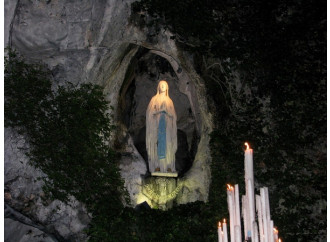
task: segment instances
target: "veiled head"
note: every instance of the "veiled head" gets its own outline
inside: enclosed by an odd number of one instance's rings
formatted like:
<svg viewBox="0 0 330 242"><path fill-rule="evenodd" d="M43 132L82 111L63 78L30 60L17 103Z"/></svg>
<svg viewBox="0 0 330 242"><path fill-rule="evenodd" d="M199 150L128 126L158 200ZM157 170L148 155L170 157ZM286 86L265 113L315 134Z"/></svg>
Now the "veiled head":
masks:
<svg viewBox="0 0 330 242"><path fill-rule="evenodd" d="M157 90L157 94L164 93L164 91L167 97L168 95L168 90L169 88L167 82L165 80L161 80L158 85Z"/></svg>

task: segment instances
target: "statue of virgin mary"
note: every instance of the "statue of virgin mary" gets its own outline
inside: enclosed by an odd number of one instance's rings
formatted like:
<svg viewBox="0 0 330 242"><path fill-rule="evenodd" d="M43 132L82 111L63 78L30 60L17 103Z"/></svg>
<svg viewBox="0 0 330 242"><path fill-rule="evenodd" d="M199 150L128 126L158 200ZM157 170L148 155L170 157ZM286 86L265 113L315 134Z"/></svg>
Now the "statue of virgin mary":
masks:
<svg viewBox="0 0 330 242"><path fill-rule="evenodd" d="M148 155L149 170L152 174L157 172L164 173L176 173L175 166L175 155L177 148L177 127L176 122L177 118L173 103L169 96L169 88L166 81L163 80L159 82L157 89L157 94L153 96L148 106L146 113L146 147Z"/></svg>

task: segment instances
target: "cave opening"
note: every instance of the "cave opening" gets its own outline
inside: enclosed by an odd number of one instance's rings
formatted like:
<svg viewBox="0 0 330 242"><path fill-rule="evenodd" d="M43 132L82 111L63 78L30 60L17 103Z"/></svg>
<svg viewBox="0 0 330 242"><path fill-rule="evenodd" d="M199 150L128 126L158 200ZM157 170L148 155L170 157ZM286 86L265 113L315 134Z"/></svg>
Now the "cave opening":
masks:
<svg viewBox="0 0 330 242"><path fill-rule="evenodd" d="M177 132L178 148L175 157L175 166L180 178L192 167L197 149L200 135L197 130L196 121L188 96L179 90L179 80L170 63L163 57L153 53L146 48L140 47L138 52L132 60L127 70L125 78L120 91L119 100L118 118L121 123L126 126L128 132L133 139L134 145L148 166L148 160L146 148L146 110L151 98L155 95L157 86L160 80L167 80L169 87L169 96L173 101L177 116Z"/></svg>

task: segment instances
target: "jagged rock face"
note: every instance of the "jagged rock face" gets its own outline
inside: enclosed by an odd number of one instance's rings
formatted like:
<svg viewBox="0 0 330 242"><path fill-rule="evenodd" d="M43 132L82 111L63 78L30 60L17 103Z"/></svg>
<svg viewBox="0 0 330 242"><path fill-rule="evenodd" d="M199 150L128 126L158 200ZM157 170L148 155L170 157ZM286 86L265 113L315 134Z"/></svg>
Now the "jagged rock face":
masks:
<svg viewBox="0 0 330 242"><path fill-rule="evenodd" d="M116 135L123 145L121 151L123 155L120 166L133 206L145 201L150 202L141 192L142 180L147 171L143 146L144 106L155 93L155 87L160 79L166 79L170 86L170 94L179 115L178 121L180 149L188 151L189 157L180 152L176 156L181 161L176 165L182 170L182 176L176 183L183 188L174 202L178 204L200 200L207 201L210 175L209 133L212 129L212 117L208 111L203 82L193 68L188 54L179 50L172 39L169 31L161 31L156 35L153 29L136 27L132 22L130 5L134 0L126 1L113 0L103 1L73 1L69 2L57 1L13 1L5 0L5 45L10 44L31 61L39 61L48 65L52 73L55 87L67 81L75 84L89 82L103 86L106 97L111 103L119 129ZM27 159L17 148L24 139L22 137L16 138L14 132L6 129L5 140L5 182L6 204L47 228L46 233L53 233L58 239L76 240L84 240L84 235L82 231L88 225L88 216L82 205L76 202L72 208L57 201L50 201L48 205L43 205L41 201L42 193L41 183L34 180L41 174L28 164ZM134 98L125 105L122 100L129 99L130 95ZM7 228L11 227L12 221L7 220ZM52 211L57 207L61 209Z"/></svg>
<svg viewBox="0 0 330 242"><path fill-rule="evenodd" d="M46 234L40 230L32 226L28 226L24 224L9 218L5 218L3 222L7 225L6 226L4 237L4 240L7 241L39 241L50 242L57 241ZM16 233L8 233L8 231L16 231Z"/></svg>
<svg viewBox="0 0 330 242"><path fill-rule="evenodd" d="M46 237L61 239L78 240L82 240L86 239L86 235L81 231L86 228L90 220L83 205L72 197L71 205L66 205L59 201L43 201L44 195L42 188L43 183L37 179L45 175L28 164L28 159L24 153L24 149L28 148L26 143L24 137L17 135L12 129L5 129L5 143L4 152L5 150L4 177L5 191L4 195L6 207L5 212L5 217L11 218L11 220L5 220L6 233L6 237L11 238L5 241L22 241L16 236L22 235L21 239L32 238L24 241L34 241L31 236L26 234L16 233L17 225L18 222L26 224L35 229L20 225L25 230L32 230L34 234L41 230ZM9 236L12 232L16 235L13 237Z"/></svg>

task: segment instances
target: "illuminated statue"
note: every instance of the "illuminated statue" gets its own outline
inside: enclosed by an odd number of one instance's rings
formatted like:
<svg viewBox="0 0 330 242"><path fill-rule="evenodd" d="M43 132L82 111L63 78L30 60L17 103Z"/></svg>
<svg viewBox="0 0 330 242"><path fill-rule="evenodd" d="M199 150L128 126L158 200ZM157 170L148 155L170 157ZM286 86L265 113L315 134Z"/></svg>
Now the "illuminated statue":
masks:
<svg viewBox="0 0 330 242"><path fill-rule="evenodd" d="M163 80L159 82L157 89L157 94L151 99L146 112L146 147L148 155L149 169L151 173L157 172L166 173L176 173L175 166L175 155L177 148L177 127L176 122L177 118L173 103L168 94L168 85L166 81Z"/></svg>

